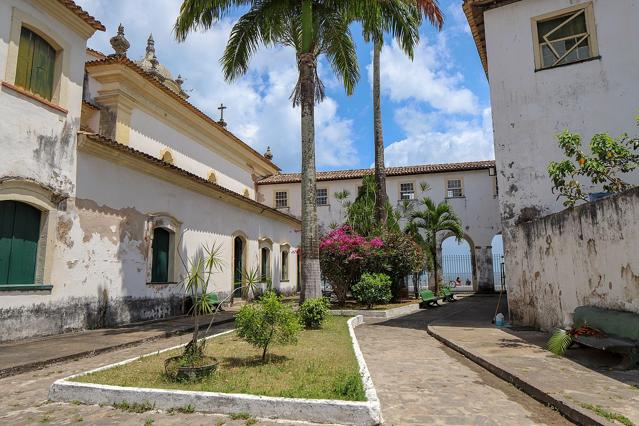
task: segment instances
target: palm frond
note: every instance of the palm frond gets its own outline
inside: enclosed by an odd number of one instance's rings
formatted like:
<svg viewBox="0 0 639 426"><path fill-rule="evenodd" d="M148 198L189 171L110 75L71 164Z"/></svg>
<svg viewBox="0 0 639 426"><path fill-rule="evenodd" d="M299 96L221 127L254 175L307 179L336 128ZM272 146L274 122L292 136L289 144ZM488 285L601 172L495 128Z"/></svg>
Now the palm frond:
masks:
<svg viewBox="0 0 639 426"><path fill-rule="evenodd" d="M183 0L176 22L173 29L175 37L180 41L184 41L189 33L201 29L205 30L210 28L217 21L228 14L232 10L237 7L243 6L253 3L249 0Z"/></svg>
<svg viewBox="0 0 639 426"><path fill-rule="evenodd" d="M556 355L563 356L568 348L572 343L573 339L569 332L563 329L557 329L548 340L547 345L549 351Z"/></svg>

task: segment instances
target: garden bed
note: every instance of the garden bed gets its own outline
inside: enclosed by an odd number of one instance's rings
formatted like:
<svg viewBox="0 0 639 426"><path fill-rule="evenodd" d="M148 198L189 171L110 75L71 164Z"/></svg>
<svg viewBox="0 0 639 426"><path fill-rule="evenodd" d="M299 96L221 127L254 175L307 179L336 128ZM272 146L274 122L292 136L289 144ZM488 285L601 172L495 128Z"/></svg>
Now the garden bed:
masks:
<svg viewBox="0 0 639 426"><path fill-rule="evenodd" d="M372 309L367 309L367 307L357 303L349 301L342 307L335 305L330 306L332 315L349 316L361 315L370 318L393 318L399 316L408 314L419 310L419 300L410 300L396 303L392 303L380 305L374 305Z"/></svg>
<svg viewBox="0 0 639 426"><path fill-rule="evenodd" d="M216 336L208 342L206 352L218 359L219 367L214 374L196 383L172 381L164 375L164 360L181 352L180 347L140 357L56 381L51 388L49 396L51 400L109 404L122 403L149 403L160 409L176 409L190 404L195 410L228 414L247 412L256 417L274 417L292 420L349 424L378 424L381 420L379 403L352 328L361 323L363 318L330 317L323 329L303 331L300 335L298 346L274 347L267 363L262 363L260 351L250 346L231 332Z"/></svg>

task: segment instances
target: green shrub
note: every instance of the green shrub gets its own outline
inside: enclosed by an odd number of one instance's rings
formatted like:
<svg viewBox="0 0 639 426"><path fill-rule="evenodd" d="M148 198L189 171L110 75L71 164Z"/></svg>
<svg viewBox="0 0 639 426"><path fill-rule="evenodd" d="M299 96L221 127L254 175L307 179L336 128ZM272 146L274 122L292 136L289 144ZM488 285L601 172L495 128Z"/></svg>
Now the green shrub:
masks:
<svg viewBox="0 0 639 426"><path fill-rule="evenodd" d="M320 329L326 320L329 314L328 301L324 298L307 299L300 307L298 313L301 323L308 329Z"/></svg>
<svg viewBox="0 0 639 426"><path fill-rule="evenodd" d="M370 310L374 304L383 303L390 301L392 297L391 286L391 280L389 276L385 274L377 273L373 274L369 273L364 273L358 283L353 286L352 293L355 299L362 304L366 305Z"/></svg>
<svg viewBox="0 0 639 426"><path fill-rule="evenodd" d="M297 336L301 328L298 317L289 306L283 304L278 296L272 292L266 292L256 303L243 306L237 314L235 321L238 336L242 338L251 345L262 349L262 360L265 360L268 348L272 344L284 345L297 343Z"/></svg>

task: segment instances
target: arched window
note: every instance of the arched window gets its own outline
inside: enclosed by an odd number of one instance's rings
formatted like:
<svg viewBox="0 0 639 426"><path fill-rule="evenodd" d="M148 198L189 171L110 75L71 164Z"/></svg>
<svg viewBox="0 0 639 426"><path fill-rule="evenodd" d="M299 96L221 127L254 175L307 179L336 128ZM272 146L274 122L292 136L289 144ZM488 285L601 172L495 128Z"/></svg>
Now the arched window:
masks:
<svg viewBox="0 0 639 426"><path fill-rule="evenodd" d="M271 279L270 262L270 249L267 247L262 247L260 251L260 264L261 282L267 282L268 279Z"/></svg>
<svg viewBox="0 0 639 426"><path fill-rule="evenodd" d="M0 201L0 285L17 284L35 284L38 244L40 239L41 211L25 203L14 201Z"/></svg>
<svg viewBox="0 0 639 426"><path fill-rule="evenodd" d="M147 283L151 284L164 283L174 283L179 281L178 272L176 261L178 257L177 249L176 235L179 235L181 223L174 218L166 214L161 213L148 215L145 234L145 238L149 239L151 243L147 253Z"/></svg>
<svg viewBox="0 0 639 426"><path fill-rule="evenodd" d="M15 81L15 85L23 88L48 100L52 99L53 94L56 51L48 42L34 32L24 27L21 30Z"/></svg>
<svg viewBox="0 0 639 426"><path fill-rule="evenodd" d="M152 276L151 281L156 283L167 282L169 281L169 267L171 260L171 256L170 245L171 235L170 231L160 227L156 227L153 232L152 251Z"/></svg>
<svg viewBox="0 0 639 426"><path fill-rule="evenodd" d="M289 253L288 250L282 250L281 255L281 275L280 280L283 281L289 281L289 256L288 258Z"/></svg>

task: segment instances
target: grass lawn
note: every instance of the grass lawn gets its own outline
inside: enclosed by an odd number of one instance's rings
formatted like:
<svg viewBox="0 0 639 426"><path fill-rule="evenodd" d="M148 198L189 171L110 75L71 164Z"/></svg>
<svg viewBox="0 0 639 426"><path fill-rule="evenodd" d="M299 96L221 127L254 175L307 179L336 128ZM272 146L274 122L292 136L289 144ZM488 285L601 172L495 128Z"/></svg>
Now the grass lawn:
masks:
<svg viewBox="0 0 639 426"><path fill-rule="evenodd" d="M251 346L232 333L209 340L206 347L207 354L216 357L219 362L218 370L207 378L195 383L173 381L164 375L164 360L168 357L181 354L181 349L145 357L131 363L76 378L74 381L133 387L205 391L316 399L334 399L364 401L365 396L347 325L348 318L331 316L322 330L305 330L301 332L298 344L293 346L276 346L269 350L269 360L263 364L261 360L261 350Z"/></svg>
<svg viewBox="0 0 639 426"><path fill-rule="evenodd" d="M386 310L396 308L413 304L419 303L419 300L414 299L410 299L395 303L391 303L379 305L374 305L372 310ZM343 310L347 309L360 310L366 310L368 306L360 304L353 300L347 300L344 306L340 306L334 302L331 306L331 309L336 310Z"/></svg>

